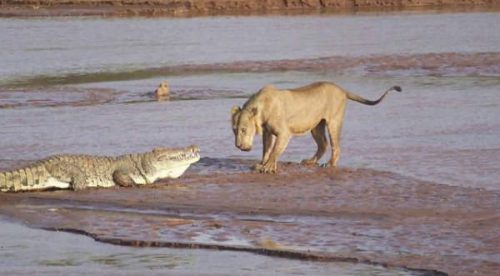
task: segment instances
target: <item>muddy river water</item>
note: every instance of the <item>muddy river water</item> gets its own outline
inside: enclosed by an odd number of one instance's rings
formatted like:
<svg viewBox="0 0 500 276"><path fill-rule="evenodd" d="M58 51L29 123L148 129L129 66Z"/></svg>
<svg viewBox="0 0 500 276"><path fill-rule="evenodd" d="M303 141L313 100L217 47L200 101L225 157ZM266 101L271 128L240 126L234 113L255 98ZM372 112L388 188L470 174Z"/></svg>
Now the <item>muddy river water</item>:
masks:
<svg viewBox="0 0 500 276"><path fill-rule="evenodd" d="M95 190L80 192L49 192L0 195L0 212L6 220L0 221L0 273L30 274L34 271L66 274L92 270L113 273L140 273L221 274L235 272L242 274L408 275L434 273L493 275L500 267L500 51L500 14L496 12L397 12L326 15L175 18L0 18L0 170L12 169L56 153L117 154L147 151L156 146L200 145L203 157L183 178L140 189ZM402 85L404 93L392 93L383 103L372 108L349 102L344 123L340 169L301 168L296 163L315 152L313 140L309 135L293 138L282 158L282 172L276 176L262 176L250 172L249 166L260 157L261 139L257 138L252 152L241 152L234 147L229 121L230 109L267 83L287 89L321 80L331 81L368 98L375 98L392 85ZM157 101L151 93L163 79L171 82L171 99ZM85 236L36 229L65 229ZM165 247L193 247L201 249L174 249ZM94 239L123 246L94 242L88 236ZM205 250L217 247L223 251Z"/></svg>

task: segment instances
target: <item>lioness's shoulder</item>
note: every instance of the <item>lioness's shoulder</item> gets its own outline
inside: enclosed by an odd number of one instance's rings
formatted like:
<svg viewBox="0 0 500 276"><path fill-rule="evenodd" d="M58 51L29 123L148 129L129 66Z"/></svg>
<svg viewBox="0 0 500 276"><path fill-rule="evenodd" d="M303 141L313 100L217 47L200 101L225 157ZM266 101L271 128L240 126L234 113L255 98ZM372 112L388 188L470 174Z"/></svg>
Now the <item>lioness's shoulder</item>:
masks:
<svg viewBox="0 0 500 276"><path fill-rule="evenodd" d="M262 91L270 91L277 90L275 86L271 84L267 84L269 85L265 85L261 90Z"/></svg>
<svg viewBox="0 0 500 276"><path fill-rule="evenodd" d="M247 106L254 103L257 103L263 100L273 96L273 93L274 95L276 91L280 91L277 88L270 84L269 84L260 89L258 92L250 96L246 103L245 102L245 106Z"/></svg>
<svg viewBox="0 0 500 276"><path fill-rule="evenodd" d="M257 94L263 94L261 95L271 94L279 90L273 85L271 84L267 84L269 85L265 85L262 89L261 88Z"/></svg>

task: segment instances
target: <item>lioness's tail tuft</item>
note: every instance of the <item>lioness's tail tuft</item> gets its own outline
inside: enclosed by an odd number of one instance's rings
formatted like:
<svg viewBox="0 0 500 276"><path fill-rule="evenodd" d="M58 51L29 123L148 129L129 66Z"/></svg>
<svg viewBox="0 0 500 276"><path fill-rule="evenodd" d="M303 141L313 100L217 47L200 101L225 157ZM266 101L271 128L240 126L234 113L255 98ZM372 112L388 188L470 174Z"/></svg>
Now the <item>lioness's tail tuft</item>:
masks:
<svg viewBox="0 0 500 276"><path fill-rule="evenodd" d="M400 86L396 85L397 86L394 86L390 89L393 90L394 90L398 92L402 92L402 88Z"/></svg>

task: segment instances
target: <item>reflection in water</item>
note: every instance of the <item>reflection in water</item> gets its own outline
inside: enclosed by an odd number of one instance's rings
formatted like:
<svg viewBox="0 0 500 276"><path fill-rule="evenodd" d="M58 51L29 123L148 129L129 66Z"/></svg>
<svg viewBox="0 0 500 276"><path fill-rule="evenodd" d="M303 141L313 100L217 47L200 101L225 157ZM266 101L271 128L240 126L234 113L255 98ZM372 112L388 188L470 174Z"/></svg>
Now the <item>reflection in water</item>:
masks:
<svg viewBox="0 0 500 276"><path fill-rule="evenodd" d="M160 102L163 101L168 101L170 100L170 96L169 95L159 96L157 94L156 99L156 100Z"/></svg>

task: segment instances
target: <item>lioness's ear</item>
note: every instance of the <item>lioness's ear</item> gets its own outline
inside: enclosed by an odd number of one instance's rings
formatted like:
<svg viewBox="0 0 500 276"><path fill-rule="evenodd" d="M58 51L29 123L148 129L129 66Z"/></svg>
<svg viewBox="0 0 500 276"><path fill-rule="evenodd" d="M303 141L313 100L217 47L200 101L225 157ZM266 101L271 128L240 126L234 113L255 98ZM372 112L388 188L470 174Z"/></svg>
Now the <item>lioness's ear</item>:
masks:
<svg viewBox="0 0 500 276"><path fill-rule="evenodd" d="M258 111L257 107L253 107L251 110L251 113L254 115L252 116L256 116L258 112Z"/></svg>
<svg viewBox="0 0 500 276"><path fill-rule="evenodd" d="M231 110L231 115L233 115L233 116L237 113L241 111L241 108L238 106L233 106Z"/></svg>

